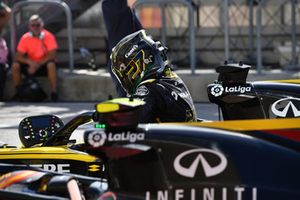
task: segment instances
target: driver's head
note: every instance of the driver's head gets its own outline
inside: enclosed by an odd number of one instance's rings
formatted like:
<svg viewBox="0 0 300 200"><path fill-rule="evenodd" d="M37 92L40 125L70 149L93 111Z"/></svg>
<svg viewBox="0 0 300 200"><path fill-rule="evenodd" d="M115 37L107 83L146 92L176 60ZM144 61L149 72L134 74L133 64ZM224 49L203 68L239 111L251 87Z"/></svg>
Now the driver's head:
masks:
<svg viewBox="0 0 300 200"><path fill-rule="evenodd" d="M44 23L42 19L39 15L33 14L35 15L32 15L29 19L29 20L28 24L30 32L35 36L39 36L39 35L43 29L44 25Z"/></svg>
<svg viewBox="0 0 300 200"><path fill-rule="evenodd" d="M127 36L120 41L113 49L111 54L112 70L115 75L118 79L121 84L128 94L133 94L135 91L138 84L147 79L151 78L155 78L158 73L163 71L168 61L166 55L166 47L163 47L160 42L156 42L147 36L145 30L141 30Z"/></svg>

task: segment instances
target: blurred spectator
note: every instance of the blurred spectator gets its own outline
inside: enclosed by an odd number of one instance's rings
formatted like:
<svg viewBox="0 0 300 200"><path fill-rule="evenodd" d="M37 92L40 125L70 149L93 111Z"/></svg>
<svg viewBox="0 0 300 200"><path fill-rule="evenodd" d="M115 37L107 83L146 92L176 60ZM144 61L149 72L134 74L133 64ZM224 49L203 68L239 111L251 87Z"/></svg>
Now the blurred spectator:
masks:
<svg viewBox="0 0 300 200"><path fill-rule="evenodd" d="M3 95L5 84L6 78L6 74L8 67L8 50L7 45L5 39L0 36L0 101L4 100L3 99ZM8 21L10 16L11 10L6 4L1 1L0 4L0 35Z"/></svg>
<svg viewBox="0 0 300 200"><path fill-rule="evenodd" d="M22 36L18 44L15 59L12 66L12 76L14 85L16 88L16 95L12 98L15 100L20 100L21 88L22 90L21 84L22 80L21 73L28 77L38 76L47 74L50 83L51 93L51 101L58 101L57 88L57 79L55 57L58 46L54 35L45 29L44 28L44 23L42 19L39 15L32 15L30 18L28 23L29 31Z"/></svg>
<svg viewBox="0 0 300 200"><path fill-rule="evenodd" d="M112 49L121 39L130 34L137 31L142 29L142 26L135 13L133 9L128 5L132 5L133 1L121 0L103 0L102 5L102 11L107 32L108 36L109 54L111 53ZM109 61L108 65L108 69L110 73L117 90L118 95L122 97L126 96L126 94L119 82L116 79L111 70L111 64Z"/></svg>

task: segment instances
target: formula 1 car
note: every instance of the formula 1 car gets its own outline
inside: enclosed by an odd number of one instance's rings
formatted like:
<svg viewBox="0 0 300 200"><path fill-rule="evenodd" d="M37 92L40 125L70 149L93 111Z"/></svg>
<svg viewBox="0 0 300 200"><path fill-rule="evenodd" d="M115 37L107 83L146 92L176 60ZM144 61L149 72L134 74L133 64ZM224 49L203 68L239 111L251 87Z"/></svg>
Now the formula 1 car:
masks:
<svg viewBox="0 0 300 200"><path fill-rule="evenodd" d="M64 200L68 199L75 200L97 200L101 199L103 200L112 197L114 200L115 195L107 190L107 184L104 180L98 181L100 179L72 174L64 174L46 171L18 165L6 164L0 164L0 199L11 200L17 200L21 199L24 200L43 199Z"/></svg>
<svg viewBox="0 0 300 200"><path fill-rule="evenodd" d="M104 166L101 158L85 153L82 148L82 144L76 144L74 140L70 140L70 136L79 125L92 121L93 112L86 112L75 117L71 121L64 125L61 119L53 115L46 115L27 117L20 122L19 127L19 137L24 147L10 146L6 144L1 144L0 149L0 199L10 200L27 199L55 199L88 200L109 199L114 198L114 194L107 190L107 182L104 175Z"/></svg>
<svg viewBox="0 0 300 200"><path fill-rule="evenodd" d="M100 196L108 194L108 199L139 199L152 200L190 199L225 200L229 199L238 200L290 199L295 200L300 198L299 182L300 174L299 170L300 164L300 118L280 119L246 120L235 120L220 122L207 122L151 124L138 124L138 114L144 103L138 100L128 99L114 99L96 105L96 113L88 116L84 115L77 116L76 127L86 122L88 118L98 122L96 127L85 131L85 142L84 151L101 159L105 168L106 179L100 179L84 181L90 177L81 178L77 175L65 178L60 193L51 193L53 185L50 180L55 177L53 172L42 175L37 174L38 179L31 179L32 182L44 180L44 177L49 177L44 184L51 189L40 191L33 187L28 188L36 192L31 198L28 189L21 191L19 185L1 189L1 183L6 185L11 173L18 173L14 167L3 171L0 165L0 173L6 172L0 179L0 195L10 195L17 194L14 199L60 199L73 199L63 192L68 193L68 184L70 180L76 180L79 188L82 187L81 195L87 195L89 186L94 182L97 188L106 183L108 187L94 193ZM42 146L60 145L69 139L72 130L68 127L68 131L58 137L50 137ZM22 173L36 174L32 172L22 171ZM28 180L21 184L26 183L30 185Z"/></svg>
<svg viewBox="0 0 300 200"><path fill-rule="evenodd" d="M125 199L224 199L247 199L251 200L266 199L299 199L300 195L298 179L299 179L300 155L299 137L293 137L300 134L300 118L288 119L251 120L216 122L187 123L149 124L138 124L138 112L143 103L136 100L124 100L116 99L97 105L97 116L93 115L93 119L98 121L98 128L94 128L85 132L85 152L103 159L108 186L104 193L109 191L110 198ZM9 191L0 189L2 195L17 194L14 199L36 199L36 196L29 197L28 190L17 190L21 187L9 187ZM50 137L42 146L60 145L69 139L69 134L62 134L61 137ZM49 199L71 198L67 196L58 197L45 190L46 193L36 195L47 195ZM80 115L77 126L86 122L86 115ZM68 184L71 178L67 178L64 184L64 192L68 191ZM1 177L6 178L10 175L5 174ZM2 182L7 185L7 179Z"/></svg>
<svg viewBox="0 0 300 200"><path fill-rule="evenodd" d="M28 132L28 126L19 130L24 138L23 143L28 150L36 148L31 146L40 143L39 152L44 148L56 148L56 146L66 146L70 141L70 135L80 125L94 120L98 122L96 127L85 132L85 145L68 146L74 149L88 153L94 158L98 157L105 167L104 173L108 183L108 188L116 194L118 199L155 199L159 200L180 199L205 199L209 200L246 199L252 200L275 199L300 199L299 187L300 147L300 118L274 119L262 119L254 120L255 116L251 111L256 107L263 114L258 118L271 118L298 117L299 105L297 101L299 85L287 83L269 83L253 83L243 89L241 80L234 72L244 71L245 66L238 64L229 73L226 68L215 84L208 87L210 99L220 105L225 120L239 117L236 108L240 108L242 119L252 119L250 120L233 120L221 122L209 122L154 124L138 124L138 114L144 103L140 101L131 99L116 99L97 104L95 113L89 112L76 117L67 124L58 128L51 134L42 131ZM276 95L280 98L272 98L268 106L263 106L261 97ZM276 99L293 98L291 102L283 102ZM229 76L237 81L229 81L223 76ZM246 109L248 105L253 107L249 111L248 118ZM277 86L281 87L282 95L278 94ZM252 104L254 99L259 100L259 104ZM35 140L38 135L40 140ZM237 107L240 102L242 106ZM255 95L260 95L258 99Z"/></svg>
<svg viewBox="0 0 300 200"><path fill-rule="evenodd" d="M246 80L250 66L242 63L236 64L231 64L225 63L225 64L216 68L216 70L219 74L218 80L214 84L210 84L207 89L208 96L210 101L217 104L221 108L223 119L225 120L248 119L261 119L284 118L300 117L300 79L291 80L263 81L248 83Z"/></svg>
<svg viewBox="0 0 300 200"><path fill-rule="evenodd" d="M138 125L134 112L138 112L141 106L136 104L129 110L115 100L106 102L97 106L97 111L103 114L99 121L105 129L96 129L85 131L85 143L91 146L86 149L90 154L99 156L104 159L108 175L109 188L116 193L119 199L154 199L158 200L165 199L199 199L220 200L234 199L238 200L291 199L295 200L300 198L299 170L300 164L300 118L283 119L235 120L219 122L151 124ZM131 116L131 121L122 120L126 116ZM111 108L111 113L106 109Z"/></svg>
<svg viewBox="0 0 300 200"><path fill-rule="evenodd" d="M72 132L81 124L92 121L92 112L86 112L88 113L83 113L76 117L66 124L64 125L61 119L53 115L44 115L27 117L20 122L19 127L19 137L24 147L10 146L3 143L0 146L0 163L8 163L41 168L47 171L53 171L63 173L70 173L84 175L94 177L103 178L103 169L104 171L102 160L94 156L87 154L80 150L81 145L76 143L68 138L67 140L62 140L61 134L71 136Z"/></svg>

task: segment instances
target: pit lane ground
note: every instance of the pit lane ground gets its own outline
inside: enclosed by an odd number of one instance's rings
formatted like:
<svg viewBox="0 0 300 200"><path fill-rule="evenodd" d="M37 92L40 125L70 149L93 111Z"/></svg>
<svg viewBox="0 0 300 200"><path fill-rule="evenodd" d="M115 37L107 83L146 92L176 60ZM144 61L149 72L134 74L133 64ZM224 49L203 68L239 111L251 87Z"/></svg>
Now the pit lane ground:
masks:
<svg viewBox="0 0 300 200"><path fill-rule="evenodd" d="M59 117L66 123L71 119L77 115L86 111L90 111L94 109L96 102L69 102L47 103L22 103L0 102L0 141L4 142L11 145L21 145L18 134L18 126L20 121L24 118L30 116L36 115L53 114ZM196 108L198 117L203 119L210 120L218 120L218 110L216 105L208 103L195 103ZM83 140L82 134L85 129L91 127L91 125L85 125L78 128L74 133L71 138L72 139Z"/></svg>

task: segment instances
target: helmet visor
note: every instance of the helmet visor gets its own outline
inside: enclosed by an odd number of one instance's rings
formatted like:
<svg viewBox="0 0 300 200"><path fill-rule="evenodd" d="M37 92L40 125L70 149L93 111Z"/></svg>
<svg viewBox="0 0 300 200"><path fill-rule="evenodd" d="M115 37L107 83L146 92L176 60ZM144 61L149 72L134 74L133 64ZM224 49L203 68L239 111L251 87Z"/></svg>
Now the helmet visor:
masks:
<svg viewBox="0 0 300 200"><path fill-rule="evenodd" d="M118 78L121 83L126 90L132 92L137 84L137 81L139 81L141 77L142 72L145 70L145 65L144 61L145 55L144 50L140 50L126 65L122 62L115 64L118 66L113 66L113 69L112 69L114 73Z"/></svg>

